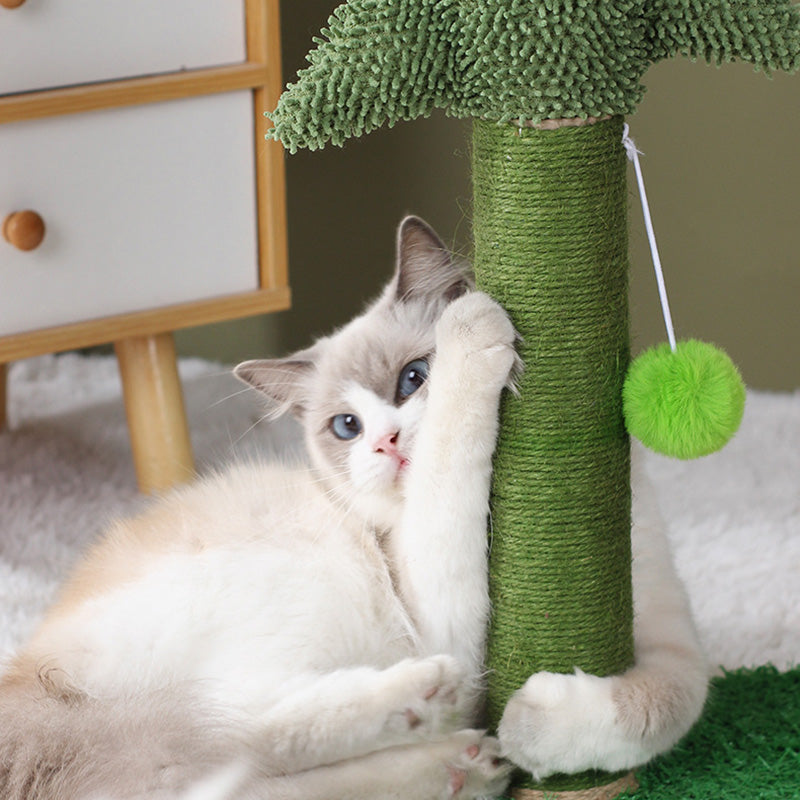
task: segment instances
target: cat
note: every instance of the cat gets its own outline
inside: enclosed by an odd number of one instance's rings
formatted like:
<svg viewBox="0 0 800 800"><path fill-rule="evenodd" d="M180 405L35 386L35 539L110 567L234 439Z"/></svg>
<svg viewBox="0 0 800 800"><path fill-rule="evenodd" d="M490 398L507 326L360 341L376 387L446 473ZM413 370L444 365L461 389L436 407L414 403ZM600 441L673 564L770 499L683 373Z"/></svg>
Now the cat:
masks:
<svg viewBox="0 0 800 800"><path fill-rule="evenodd" d="M118 521L82 560L33 637L13 659L0 684L0 796L7 800L53 800L144 797L263 798L473 798L502 792L511 768L499 759L499 743L473 727L480 695L484 636L488 616L486 514L500 394L516 365L515 332L504 311L485 295L469 292L468 278L424 222L411 218L400 227L396 275L367 312L331 336L286 359L244 362L235 374L270 397L277 413L292 411L302 423L311 464L241 465L176 491L134 519Z"/></svg>
<svg viewBox="0 0 800 800"><path fill-rule="evenodd" d="M396 272L377 300L346 326L287 358L244 362L235 375L270 398L273 417L291 412L301 423L309 463L240 465L175 491L134 519L117 521L79 564L33 637L15 656L0 679L0 796L9 800L114 800L121 798L369 800L462 800L499 795L511 775L507 758L539 776L598 767L614 770L634 766L671 747L697 718L705 697L706 671L685 596L672 567L662 526L646 486L635 477L633 537L636 665L622 676L536 674L511 697L495 739L479 729L485 637L489 614L486 535L492 455L497 434L499 399L519 368L513 326L497 303L472 288L471 278L424 221L408 216L398 228Z"/></svg>

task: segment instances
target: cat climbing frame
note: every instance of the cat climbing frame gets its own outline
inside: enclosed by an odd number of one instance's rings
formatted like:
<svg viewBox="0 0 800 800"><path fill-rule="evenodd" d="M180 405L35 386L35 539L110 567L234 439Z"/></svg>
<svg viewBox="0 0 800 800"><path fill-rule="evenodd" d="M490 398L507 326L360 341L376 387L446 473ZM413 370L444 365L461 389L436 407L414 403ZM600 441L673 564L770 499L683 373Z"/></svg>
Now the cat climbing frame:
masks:
<svg viewBox="0 0 800 800"><path fill-rule="evenodd" d="M350 0L335 10L295 84L289 85L273 113L271 135L292 152L301 147L314 149L440 109L452 116L473 118L474 262L477 284L505 306L523 338L520 354L526 366L518 397L506 396L495 464L492 507L494 534L489 571L493 618L489 639L489 710L496 724L510 694L536 670L572 671L576 666L602 676L624 670L632 661L629 448L622 407L622 389L629 362L627 285L626 158L622 142L623 116L633 112L643 93L641 77L651 64L677 54L719 62L743 58L763 70L794 70L800 63L800 14L791 0L654 0L575 0L563 3L535 0ZM622 789L617 776L591 775L555 779L542 786L523 780L515 790L518 796L537 796L536 792L584 789L600 798Z"/></svg>

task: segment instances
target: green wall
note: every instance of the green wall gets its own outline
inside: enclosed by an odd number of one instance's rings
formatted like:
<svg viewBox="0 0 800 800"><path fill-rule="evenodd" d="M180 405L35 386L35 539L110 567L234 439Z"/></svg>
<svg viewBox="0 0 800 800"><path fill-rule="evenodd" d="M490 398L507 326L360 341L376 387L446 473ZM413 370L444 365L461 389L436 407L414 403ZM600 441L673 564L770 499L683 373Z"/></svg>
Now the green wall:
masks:
<svg viewBox="0 0 800 800"><path fill-rule="evenodd" d="M726 65L722 70L681 59L656 65L646 76L647 94L637 114L629 120L632 135L645 155L642 163L678 336L703 338L724 347L740 367L749 387L777 390L800 389L800 76L777 75L770 81L746 64ZM468 255L470 230L469 123L438 116L370 134L343 147L287 157L290 270L294 309L267 317L195 329L178 334L179 351L230 362L249 357L280 354L308 343L312 337L348 320L379 288L392 269L395 226L409 211L424 216L455 249ZM631 296L634 350L666 339L632 171L630 181ZM284 74L288 81L301 66L312 36L322 27L337 0L294 0L283 3Z"/></svg>

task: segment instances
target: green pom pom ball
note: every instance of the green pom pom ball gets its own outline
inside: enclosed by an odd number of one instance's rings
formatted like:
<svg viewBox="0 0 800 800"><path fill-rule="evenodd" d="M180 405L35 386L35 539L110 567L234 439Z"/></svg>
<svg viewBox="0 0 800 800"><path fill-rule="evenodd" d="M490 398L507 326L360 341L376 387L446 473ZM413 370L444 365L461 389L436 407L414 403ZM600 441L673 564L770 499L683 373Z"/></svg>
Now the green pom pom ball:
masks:
<svg viewBox="0 0 800 800"><path fill-rule="evenodd" d="M668 343L646 350L631 363L623 388L623 411L628 432L655 452L682 459L689 459L707 455L722 448L738 429L744 411L745 388L738 370L726 353L711 344L695 340L678 343L674 354Z"/></svg>

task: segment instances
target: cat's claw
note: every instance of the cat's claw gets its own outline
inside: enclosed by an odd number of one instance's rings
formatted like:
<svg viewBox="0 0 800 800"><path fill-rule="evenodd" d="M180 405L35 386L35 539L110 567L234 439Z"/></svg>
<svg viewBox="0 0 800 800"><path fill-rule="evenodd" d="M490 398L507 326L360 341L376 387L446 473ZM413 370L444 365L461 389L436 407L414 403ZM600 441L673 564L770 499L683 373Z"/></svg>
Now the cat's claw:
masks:
<svg viewBox="0 0 800 800"><path fill-rule="evenodd" d="M472 798L495 797L502 793L508 783L513 767L501 759L499 742L495 738L484 736L481 731L465 730L457 735L463 739L461 750L447 765L448 777L447 798Z"/></svg>

